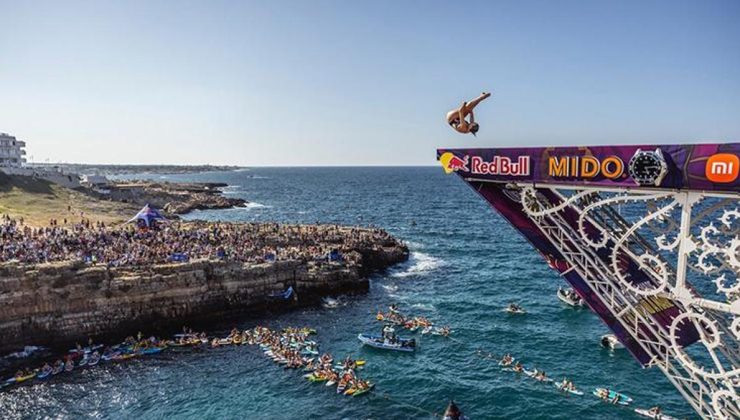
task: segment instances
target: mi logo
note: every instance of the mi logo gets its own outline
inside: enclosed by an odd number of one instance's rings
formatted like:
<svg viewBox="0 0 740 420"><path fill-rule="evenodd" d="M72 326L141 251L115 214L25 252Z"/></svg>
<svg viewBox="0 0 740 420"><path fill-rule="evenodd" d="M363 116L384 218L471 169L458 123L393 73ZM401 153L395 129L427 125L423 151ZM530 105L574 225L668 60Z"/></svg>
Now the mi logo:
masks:
<svg viewBox="0 0 740 420"><path fill-rule="evenodd" d="M740 172L740 158L734 154L723 153L712 155L707 161L705 172L706 178L711 181L717 183L730 183L736 180Z"/></svg>

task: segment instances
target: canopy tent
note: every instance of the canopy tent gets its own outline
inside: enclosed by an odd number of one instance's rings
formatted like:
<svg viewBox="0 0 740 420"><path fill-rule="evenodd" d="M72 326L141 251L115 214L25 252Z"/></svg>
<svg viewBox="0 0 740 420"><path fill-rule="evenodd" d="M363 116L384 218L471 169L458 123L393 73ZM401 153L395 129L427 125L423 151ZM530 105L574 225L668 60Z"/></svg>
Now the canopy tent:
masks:
<svg viewBox="0 0 740 420"><path fill-rule="evenodd" d="M140 220L144 222L147 227L151 226L152 221L157 220L167 220L157 209L153 208L147 203L134 217L126 223L136 222Z"/></svg>

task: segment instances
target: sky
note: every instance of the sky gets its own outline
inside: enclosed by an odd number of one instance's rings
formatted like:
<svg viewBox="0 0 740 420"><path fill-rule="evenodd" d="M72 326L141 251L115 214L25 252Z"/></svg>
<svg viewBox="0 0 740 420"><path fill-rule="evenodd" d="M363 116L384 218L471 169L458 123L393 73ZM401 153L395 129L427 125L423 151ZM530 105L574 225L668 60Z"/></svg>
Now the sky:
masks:
<svg viewBox="0 0 740 420"><path fill-rule="evenodd" d="M740 3L736 1L492 1L470 2L397 0L339 1L33 1L0 0L0 129L26 141L28 157L35 162L213 164L252 166L335 165L434 165L436 147L491 147L740 141ZM481 128L477 137L456 133L445 124L445 113L485 90L494 94L475 110Z"/></svg>

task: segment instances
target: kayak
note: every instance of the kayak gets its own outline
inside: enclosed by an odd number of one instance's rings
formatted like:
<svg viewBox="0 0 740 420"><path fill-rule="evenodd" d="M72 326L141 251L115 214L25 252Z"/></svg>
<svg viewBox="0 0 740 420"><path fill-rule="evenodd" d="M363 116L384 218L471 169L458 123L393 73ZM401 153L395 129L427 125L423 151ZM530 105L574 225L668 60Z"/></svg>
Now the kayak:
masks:
<svg viewBox="0 0 740 420"><path fill-rule="evenodd" d="M663 414L664 413L657 414L653 413L646 409L635 409L634 411L641 416L653 419L660 420L678 420L677 418Z"/></svg>
<svg viewBox="0 0 740 420"><path fill-rule="evenodd" d="M354 397L361 395L362 395L368 392L372 389L374 388L374 384L370 383L367 384L369 385L365 388L358 390L354 391L351 395Z"/></svg>
<svg viewBox="0 0 740 420"><path fill-rule="evenodd" d="M605 399L600 396L600 392L604 390L608 391L608 401L614 400L615 397L619 397L617 403L621 405L629 405L633 400L633 399L623 394L613 391L602 388L595 388L592 393L599 398L607 402L607 399Z"/></svg>
<svg viewBox="0 0 740 420"><path fill-rule="evenodd" d="M15 383L21 383L36 377L36 373L31 373L31 374L13 378L15 379Z"/></svg>
<svg viewBox="0 0 740 420"><path fill-rule="evenodd" d="M563 388L563 382L557 382L553 385L561 391L580 396L584 395L584 393L578 390L572 390Z"/></svg>
<svg viewBox="0 0 740 420"><path fill-rule="evenodd" d="M557 297L563 302L570 306L575 307L581 307L584 305L584 301L577 295L575 293L571 288L570 292L570 296L567 289L558 288Z"/></svg>
<svg viewBox="0 0 740 420"><path fill-rule="evenodd" d="M328 378L323 376L320 376L312 375L307 379L311 382L323 382L328 380Z"/></svg>
<svg viewBox="0 0 740 420"><path fill-rule="evenodd" d="M88 366L93 367L91 366L96 366L99 362L100 361L100 357L99 356L97 357L91 357L90 361L88 362Z"/></svg>
<svg viewBox="0 0 740 420"><path fill-rule="evenodd" d="M88 359L86 355L79 361L78 366L79 367L83 367L87 365L88 363Z"/></svg>
<svg viewBox="0 0 740 420"><path fill-rule="evenodd" d="M416 348L416 339L405 339L399 337L395 343L390 343L378 336L362 334L359 334L357 339L365 345L380 349L407 352L414 352Z"/></svg>
<svg viewBox="0 0 740 420"><path fill-rule="evenodd" d="M148 348L141 351L141 353L145 355L149 355L158 353L162 352L163 348L159 347L151 347L153 348Z"/></svg>
<svg viewBox="0 0 740 420"><path fill-rule="evenodd" d="M38 379L42 380L48 378L52 376L52 370L51 369L47 371L40 371L37 376Z"/></svg>

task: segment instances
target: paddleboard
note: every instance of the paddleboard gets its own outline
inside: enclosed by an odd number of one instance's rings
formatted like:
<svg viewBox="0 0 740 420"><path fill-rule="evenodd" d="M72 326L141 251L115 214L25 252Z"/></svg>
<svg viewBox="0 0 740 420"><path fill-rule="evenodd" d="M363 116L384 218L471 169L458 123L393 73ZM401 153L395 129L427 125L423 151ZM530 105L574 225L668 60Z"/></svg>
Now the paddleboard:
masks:
<svg viewBox="0 0 740 420"><path fill-rule="evenodd" d="M677 418L663 414L664 413L657 414L651 413L649 410L645 409L635 409L634 411L639 415L649 418L659 420L678 420Z"/></svg>
<svg viewBox="0 0 740 420"><path fill-rule="evenodd" d="M607 402L611 402L616 396L619 396L618 404L623 405L629 405L633 400L629 397L623 394L610 390L608 390L608 399L602 398L599 393L603 388L595 388L592 393L594 395L603 400Z"/></svg>
<svg viewBox="0 0 740 420"><path fill-rule="evenodd" d="M584 395L583 391L566 389L562 388L563 382L557 382L553 385L561 391L580 396Z"/></svg>

